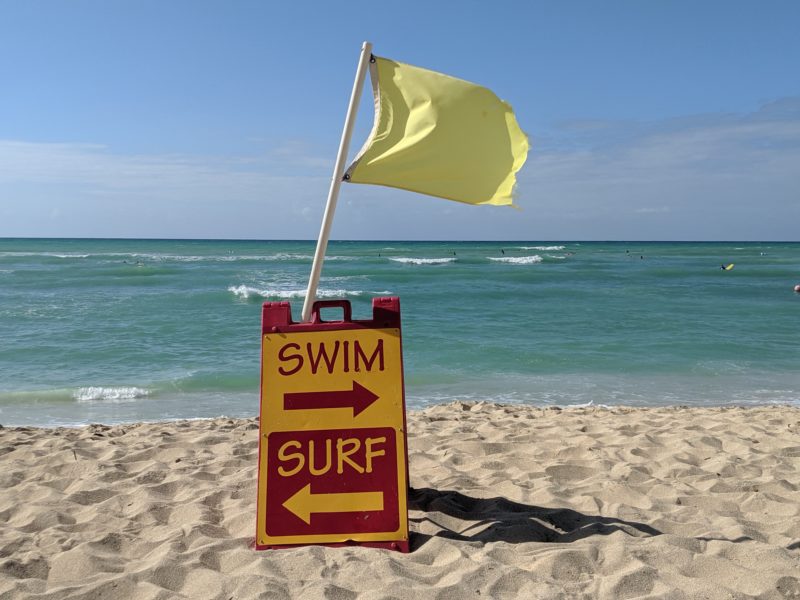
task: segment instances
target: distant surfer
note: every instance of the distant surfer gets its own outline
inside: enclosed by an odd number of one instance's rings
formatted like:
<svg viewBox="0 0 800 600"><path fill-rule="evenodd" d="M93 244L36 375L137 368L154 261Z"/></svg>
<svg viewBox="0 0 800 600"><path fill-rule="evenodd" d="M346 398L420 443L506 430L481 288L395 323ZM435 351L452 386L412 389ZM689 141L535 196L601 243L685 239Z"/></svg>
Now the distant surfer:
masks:
<svg viewBox="0 0 800 600"><path fill-rule="evenodd" d="M732 263L725 265L726 264L721 264L720 268L723 270L728 271L732 270L734 267L734 263Z"/></svg>
<svg viewBox="0 0 800 600"><path fill-rule="evenodd" d="M501 249L501 254L504 255L505 253L503 249Z"/></svg>

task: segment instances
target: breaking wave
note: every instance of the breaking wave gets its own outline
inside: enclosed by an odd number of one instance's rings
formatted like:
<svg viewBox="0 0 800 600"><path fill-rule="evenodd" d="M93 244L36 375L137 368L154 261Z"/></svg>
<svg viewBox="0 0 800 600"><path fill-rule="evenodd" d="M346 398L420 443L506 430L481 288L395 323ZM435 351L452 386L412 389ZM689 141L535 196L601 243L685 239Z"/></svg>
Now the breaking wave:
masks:
<svg viewBox="0 0 800 600"><path fill-rule="evenodd" d="M63 253L44 252L0 252L0 258L5 257L13 258L30 257L44 257L49 258L72 259L82 259L89 258L92 254Z"/></svg>
<svg viewBox="0 0 800 600"><path fill-rule="evenodd" d="M550 251L557 251L564 250L566 246L560 245L555 245L551 246L521 246L516 248L523 250L529 250Z"/></svg>
<svg viewBox="0 0 800 600"><path fill-rule="evenodd" d="M539 263L543 260L541 256L537 255L531 256L509 257L486 257L491 261L522 265L529 264Z"/></svg>
<svg viewBox="0 0 800 600"><path fill-rule="evenodd" d="M402 257L389 257L390 261L406 264L424 265L445 264L455 262L458 258L424 258Z"/></svg>
<svg viewBox="0 0 800 600"><path fill-rule="evenodd" d="M137 387L97 387L93 386L80 388L73 393L73 399L79 402L131 402L150 395L149 390Z"/></svg>
<svg viewBox="0 0 800 600"><path fill-rule="evenodd" d="M243 285L228 287L228 291L232 293L237 297L243 299L248 299L253 296L269 299L279 299L284 300L301 298L305 298L306 294L306 289L294 290L266 289ZM318 298L330 298L357 297L369 293L378 296L391 295L390 291L370 292L359 290L330 289L326 290L318 290L316 294Z"/></svg>

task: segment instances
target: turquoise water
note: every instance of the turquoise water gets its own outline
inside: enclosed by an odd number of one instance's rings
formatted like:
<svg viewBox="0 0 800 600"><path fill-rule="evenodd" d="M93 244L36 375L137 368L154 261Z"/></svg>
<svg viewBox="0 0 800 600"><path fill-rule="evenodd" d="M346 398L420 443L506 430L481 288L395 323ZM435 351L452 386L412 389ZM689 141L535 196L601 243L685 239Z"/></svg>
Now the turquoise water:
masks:
<svg viewBox="0 0 800 600"><path fill-rule="evenodd" d="M800 243L381 242L331 242L323 272L320 297L350 299L355 318L368 318L373 295L399 295L402 307L407 404L412 408L458 400L490 400L541 405L702 405L800 403L800 295L792 291L800 279ZM258 414L260 307L263 300L290 300L298 320L314 248L314 242L256 241L37 240L0 239L0 423L50 425ZM732 271L720 270L720 263L736 263Z"/></svg>

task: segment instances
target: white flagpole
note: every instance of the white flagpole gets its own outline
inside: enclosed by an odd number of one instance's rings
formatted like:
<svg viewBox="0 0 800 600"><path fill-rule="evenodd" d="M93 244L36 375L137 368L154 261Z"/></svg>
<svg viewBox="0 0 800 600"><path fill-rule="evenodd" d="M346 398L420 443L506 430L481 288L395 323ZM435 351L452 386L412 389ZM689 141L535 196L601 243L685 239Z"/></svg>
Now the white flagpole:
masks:
<svg viewBox="0 0 800 600"><path fill-rule="evenodd" d="M340 189L345 167L351 135L367 69L371 55L372 43L365 41L362 46L360 58L349 104L327 201L313 263L302 313L302 322L309 322L311 317L311 310L316 297L317 288L326 251L331 227Z"/></svg>

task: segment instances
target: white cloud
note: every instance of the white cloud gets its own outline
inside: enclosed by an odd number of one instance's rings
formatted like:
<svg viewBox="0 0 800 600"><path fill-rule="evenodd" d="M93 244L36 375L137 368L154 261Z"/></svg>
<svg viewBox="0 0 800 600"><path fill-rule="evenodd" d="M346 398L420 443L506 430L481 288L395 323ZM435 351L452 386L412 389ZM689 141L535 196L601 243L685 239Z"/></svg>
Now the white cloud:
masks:
<svg viewBox="0 0 800 600"><path fill-rule="evenodd" d="M177 191L199 191L220 188L253 191L267 186L285 183L296 178L274 173L278 168L287 166L269 158L257 157L222 158L218 157L196 157L173 155L127 155L115 154L107 146L92 144L37 143L0 140L0 184L19 182L46 183L71 183L105 192L116 190L131 193ZM317 173L312 173L303 179L313 179Z"/></svg>
<svg viewBox="0 0 800 600"><path fill-rule="evenodd" d="M41 143L0 140L0 206L9 207L10 214L0 223L0 235L192 237L307 237L308 224L298 218L311 200L323 194L329 180L307 160L294 163L286 153L279 159L263 156L223 157L200 157L173 155L127 155L114 153L107 146L92 144ZM286 174L294 166L301 174Z"/></svg>
<svg viewBox="0 0 800 600"><path fill-rule="evenodd" d="M566 232L559 236L602 239L634 238L709 239L800 239L800 232L795 227L800 215L800 99L784 99L778 111L773 104L749 115L703 115L654 123L594 122L591 126L567 124L563 139L552 133L545 141L545 150L532 153L521 179L521 205L541 208L539 217L553 220Z"/></svg>
<svg viewBox="0 0 800 600"><path fill-rule="evenodd" d="M665 213L670 212L670 208L666 206L662 206L658 207L642 207L635 209L634 213L643 214L654 214Z"/></svg>
<svg viewBox="0 0 800 600"><path fill-rule="evenodd" d="M800 97L772 103L749 115L701 115L652 123L575 120L539 137L533 132L533 148L518 183L520 211L490 207L472 207L378 186L344 186L332 236L340 238L427 239L800 239L800 107ZM289 140L261 154L230 157L120 154L103 144L40 143L0 139L0 235L87 235L100 236L316 238L328 189L333 157L321 157L302 141Z"/></svg>

